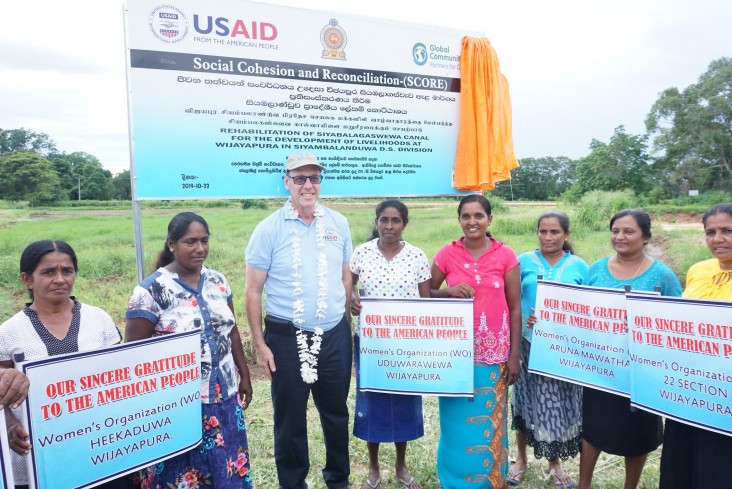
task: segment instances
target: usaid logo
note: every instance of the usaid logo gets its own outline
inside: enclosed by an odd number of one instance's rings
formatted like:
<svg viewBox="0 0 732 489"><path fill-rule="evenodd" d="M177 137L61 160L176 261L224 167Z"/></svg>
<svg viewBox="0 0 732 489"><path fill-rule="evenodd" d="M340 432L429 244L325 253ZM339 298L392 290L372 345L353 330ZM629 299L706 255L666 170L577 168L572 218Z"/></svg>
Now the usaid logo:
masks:
<svg viewBox="0 0 732 489"><path fill-rule="evenodd" d="M149 17L149 25L152 32L159 40L168 43L175 43L184 39L188 31L188 20L184 13L176 7L169 5L162 5L155 8L151 13Z"/></svg>

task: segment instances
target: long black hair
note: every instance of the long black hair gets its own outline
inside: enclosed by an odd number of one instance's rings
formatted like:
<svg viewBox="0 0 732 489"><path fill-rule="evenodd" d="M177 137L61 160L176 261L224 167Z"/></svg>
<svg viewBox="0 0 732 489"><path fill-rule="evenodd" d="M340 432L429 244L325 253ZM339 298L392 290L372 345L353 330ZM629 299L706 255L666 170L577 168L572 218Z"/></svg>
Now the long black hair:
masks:
<svg viewBox="0 0 732 489"><path fill-rule="evenodd" d="M570 220L568 216L564 212L558 211L547 211L540 215L537 221L537 233L541 223L544 219L548 219L553 218L557 219L561 227L565 234L569 234L570 230ZM574 249L569 240L565 240L562 247L562 251L567 251L574 254Z"/></svg>
<svg viewBox="0 0 732 489"><path fill-rule="evenodd" d="M167 236L162 249L155 261L154 270L165 266L173 262L175 258L172 251L169 246L168 242L176 243L182 237L187 233L191 223L196 222L200 223L205 229L207 234L210 234L208 225L204 218L197 214L192 212L183 212L174 216L169 223Z"/></svg>

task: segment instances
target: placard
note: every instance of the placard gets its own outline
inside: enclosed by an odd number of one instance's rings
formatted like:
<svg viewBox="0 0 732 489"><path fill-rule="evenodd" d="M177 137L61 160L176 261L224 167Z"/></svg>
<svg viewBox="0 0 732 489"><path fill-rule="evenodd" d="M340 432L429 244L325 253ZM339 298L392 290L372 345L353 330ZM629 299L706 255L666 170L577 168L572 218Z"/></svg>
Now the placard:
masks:
<svg viewBox="0 0 732 489"><path fill-rule="evenodd" d="M632 293L627 296L628 308L628 321L632 340L630 344L631 376L631 404L685 423L732 436L732 338L732 302L660 297L652 297Z"/></svg>
<svg viewBox="0 0 732 489"><path fill-rule="evenodd" d="M625 290L565 284L539 280L537 289L536 310L537 321L532 338L532 354L529 360L529 371L628 397L630 393L630 383Z"/></svg>
<svg viewBox="0 0 732 489"><path fill-rule="evenodd" d="M363 391L408 394L451 396L472 396L474 391L473 376L473 299L391 299L361 298L362 309L360 317L360 386Z"/></svg>
<svg viewBox="0 0 732 489"><path fill-rule="evenodd" d="M7 436L7 427L5 419L4 409L0 411L0 489L14 489L14 482L10 452Z"/></svg>
<svg viewBox="0 0 732 489"><path fill-rule="evenodd" d="M56 356L17 364L30 380L29 395L25 402L26 425L33 445L28 459L30 486L42 489L65 489L94 486L196 447L201 442L200 357L200 332L193 332L165 335L147 340L91 351Z"/></svg>

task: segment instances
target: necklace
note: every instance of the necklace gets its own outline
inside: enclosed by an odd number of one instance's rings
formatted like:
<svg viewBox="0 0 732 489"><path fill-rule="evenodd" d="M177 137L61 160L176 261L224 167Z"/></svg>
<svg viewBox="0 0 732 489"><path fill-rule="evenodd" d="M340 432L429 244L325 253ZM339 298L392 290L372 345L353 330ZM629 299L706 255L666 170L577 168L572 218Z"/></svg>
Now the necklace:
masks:
<svg viewBox="0 0 732 489"><path fill-rule="evenodd" d="M291 229L292 239L292 246L293 308L293 323L298 329L296 336L298 346L299 358L301 362L301 376L304 382L311 384L318 380L317 370L318 356L321 347L323 330L318 325L311 336L312 344L308 346L308 337L301 327L304 323L305 304L302 299L303 289L301 269L302 265L301 246L301 241L296 226ZM325 234L322 219L324 214L321 208L316 207L314 214L317 239L317 246L319 250L317 267L318 287L315 316L318 321L325 318L325 313L327 309L328 279L328 265L325 251ZM288 212L290 218L296 218L300 215L288 200Z"/></svg>
<svg viewBox="0 0 732 489"><path fill-rule="evenodd" d="M636 269L634 274L628 279L632 279L636 278L641 268L644 264L646 260L647 256L645 254L643 258ZM613 264L617 264L617 258L614 256L610 258L613 260Z"/></svg>

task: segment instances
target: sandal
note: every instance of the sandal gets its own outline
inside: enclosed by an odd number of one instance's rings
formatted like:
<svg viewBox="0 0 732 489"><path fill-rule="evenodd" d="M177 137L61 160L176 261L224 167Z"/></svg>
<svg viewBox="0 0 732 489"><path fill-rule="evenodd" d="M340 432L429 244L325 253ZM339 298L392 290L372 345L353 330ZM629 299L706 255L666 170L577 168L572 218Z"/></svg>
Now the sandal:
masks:
<svg viewBox="0 0 732 489"><path fill-rule="evenodd" d="M364 489L368 488L373 489L379 489L381 486L381 479L377 478L375 482L373 484L367 476L365 483L365 486L363 486Z"/></svg>
<svg viewBox="0 0 732 489"><path fill-rule="evenodd" d="M403 485L404 485L406 489L412 489L415 482L414 478L413 477L408 481L407 481L401 478L398 478L398 482Z"/></svg>
<svg viewBox="0 0 732 489"><path fill-rule="evenodd" d="M555 486L560 487L564 489L568 489L574 487L574 480L560 468L558 469L552 469L548 471L547 478L551 479ZM562 482L564 480L567 482Z"/></svg>
<svg viewBox="0 0 732 489"><path fill-rule="evenodd" d="M509 469L507 479L507 483L510 485L515 486L521 483L524 475L528 468L526 465L523 469L515 470L515 464L512 464Z"/></svg>

